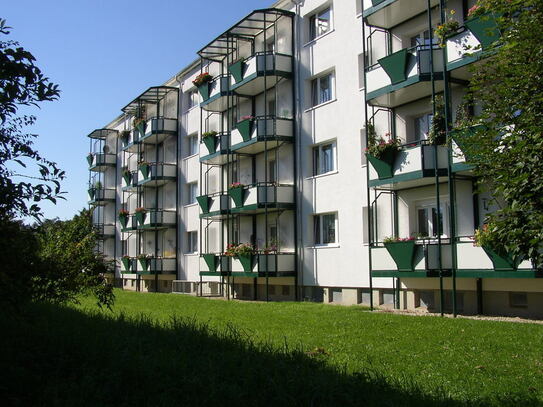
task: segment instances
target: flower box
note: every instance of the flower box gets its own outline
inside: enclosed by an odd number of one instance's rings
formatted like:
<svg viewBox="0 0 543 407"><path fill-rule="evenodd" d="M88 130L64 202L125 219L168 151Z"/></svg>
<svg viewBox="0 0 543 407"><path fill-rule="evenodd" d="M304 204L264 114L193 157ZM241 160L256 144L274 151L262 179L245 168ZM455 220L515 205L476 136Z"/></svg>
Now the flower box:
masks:
<svg viewBox="0 0 543 407"><path fill-rule="evenodd" d="M367 153L366 156L368 160L371 164L377 173L379 179L391 178L393 175L393 166L395 159L397 151L392 149L386 151L378 158L372 155Z"/></svg>
<svg viewBox="0 0 543 407"><path fill-rule="evenodd" d="M125 271L129 271L131 268L132 263L131 258L127 257L123 257L121 260L122 263L125 270Z"/></svg>
<svg viewBox="0 0 543 407"><path fill-rule="evenodd" d="M233 77L236 83L238 83L242 81L245 68L245 64L244 60L240 60L229 66L228 70Z"/></svg>
<svg viewBox="0 0 543 407"><path fill-rule="evenodd" d="M255 256L252 254L247 254L243 255L236 255L236 257L240 262L245 272L251 272L253 271L254 261Z"/></svg>
<svg viewBox="0 0 543 407"><path fill-rule="evenodd" d="M150 167L149 163L145 163L147 162L143 163L140 163L139 165L139 169L145 179L147 179L149 176L149 171Z"/></svg>
<svg viewBox="0 0 543 407"><path fill-rule="evenodd" d="M209 154L212 154L216 152L217 142L217 133L215 132L208 132L210 133L205 133L202 137L202 141L208 150Z"/></svg>
<svg viewBox="0 0 543 407"><path fill-rule="evenodd" d="M233 200L236 207L242 207L244 204L246 193L245 189L242 185L237 187L233 187L228 190L228 194L232 199Z"/></svg>
<svg viewBox="0 0 543 407"><path fill-rule="evenodd" d="M203 254L202 256L210 271L214 272L217 271L218 263L218 256L217 256L213 254Z"/></svg>
<svg viewBox="0 0 543 407"><path fill-rule="evenodd" d="M396 264L398 271L413 271L414 267L414 259L416 248L414 239L413 240L405 241L390 242L384 243L385 248L393 259Z"/></svg>
<svg viewBox="0 0 543 407"><path fill-rule="evenodd" d="M481 47L484 49L491 45L501 37L501 34L496 21L497 16L493 13L489 12L468 20L465 22L465 26L469 29L481 44Z"/></svg>
<svg viewBox="0 0 543 407"><path fill-rule="evenodd" d="M378 62L382 67L385 71L391 80L391 84L396 84L404 81L407 79L406 72L407 65L408 55L407 49L403 49L378 60Z"/></svg>
<svg viewBox="0 0 543 407"><path fill-rule="evenodd" d="M236 124L236 127L240 134L244 142L250 141L253 128L254 118L252 117L246 117L248 118L244 118Z"/></svg>
<svg viewBox="0 0 543 407"><path fill-rule="evenodd" d="M90 167L93 163L94 156L91 154L90 153L87 157L87 160Z"/></svg>
<svg viewBox="0 0 543 407"><path fill-rule="evenodd" d="M211 199L209 196L205 195L201 196L196 197L196 199L201 208L203 213L205 214L209 213L210 203Z"/></svg>
<svg viewBox="0 0 543 407"><path fill-rule="evenodd" d="M498 254L494 250L487 246L481 246L489 258L492 262L495 270L501 271L505 271L516 270L521 261L521 258L515 259L509 255L505 256Z"/></svg>

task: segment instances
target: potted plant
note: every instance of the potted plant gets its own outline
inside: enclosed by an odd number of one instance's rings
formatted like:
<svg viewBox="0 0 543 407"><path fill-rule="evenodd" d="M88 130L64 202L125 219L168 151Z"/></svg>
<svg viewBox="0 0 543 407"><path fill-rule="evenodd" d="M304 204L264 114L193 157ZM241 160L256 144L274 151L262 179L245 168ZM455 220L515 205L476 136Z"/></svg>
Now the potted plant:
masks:
<svg viewBox="0 0 543 407"><path fill-rule="evenodd" d="M197 87L199 92L205 102L209 97L210 90L209 88L209 84L213 79L213 78L208 72L204 72L200 74L191 82Z"/></svg>
<svg viewBox="0 0 543 407"><path fill-rule="evenodd" d="M236 127L240 133L240 134L245 142L250 140L253 128L253 124L255 119L252 115L245 115L247 116L242 116L238 122L237 121Z"/></svg>
<svg viewBox="0 0 543 407"><path fill-rule="evenodd" d="M138 163L138 167L144 179L147 179L149 176L149 172L150 166L149 162L145 161L141 161Z"/></svg>
<svg viewBox="0 0 543 407"><path fill-rule="evenodd" d="M235 251L235 257L239 260L242 265L244 272L251 272L253 268L254 253L254 249L252 245L248 243L243 243L236 246Z"/></svg>
<svg viewBox="0 0 543 407"><path fill-rule="evenodd" d="M413 271L414 267L414 260L416 248L415 243L415 238L413 237L402 238L396 237L387 237L383 239L384 246L396 264L398 271Z"/></svg>
<svg viewBox="0 0 543 407"><path fill-rule="evenodd" d="M140 264L144 271L146 271L148 270L151 256L143 253L137 256L137 258Z"/></svg>
<svg viewBox="0 0 543 407"><path fill-rule="evenodd" d="M496 235L494 223L490 222L483 225L480 229L476 229L474 237L475 245L482 248L492 262L495 270L515 270L521 262L522 258L513 258L507 251Z"/></svg>
<svg viewBox="0 0 543 407"><path fill-rule="evenodd" d="M147 212L147 210L143 207L139 207L135 209L135 213L136 219L139 225L143 225L144 224Z"/></svg>
<svg viewBox="0 0 543 407"><path fill-rule="evenodd" d="M87 156L87 159L89 166L92 166L94 158L94 154L93 153L89 153Z"/></svg>
<svg viewBox="0 0 543 407"><path fill-rule="evenodd" d="M132 264L131 257L127 255L123 255L121 259L121 261L125 270L125 271L129 271L131 268Z"/></svg>
<svg viewBox="0 0 543 407"><path fill-rule="evenodd" d="M128 220L129 214L129 212L125 209L120 209L118 213L118 217L123 229L126 228Z"/></svg>
<svg viewBox="0 0 543 407"><path fill-rule="evenodd" d="M209 131L208 132L204 132L201 137L201 142L203 142L207 148L209 152L209 154L213 154L216 150L217 138L218 131Z"/></svg>
<svg viewBox="0 0 543 407"><path fill-rule="evenodd" d="M139 133L139 137L142 138L145 134L146 125L146 121L144 117L140 116L136 116L133 121L133 126L135 130Z"/></svg>
<svg viewBox="0 0 543 407"><path fill-rule="evenodd" d="M443 49L446 45L446 41L451 35L455 34L460 27L460 23L452 17L454 16L456 10L450 10L450 17L444 23L437 26L434 32L435 36L439 39L439 44Z"/></svg>
<svg viewBox="0 0 543 407"><path fill-rule="evenodd" d="M373 124L368 123L367 128L367 132L368 146L365 150L366 156L368 160L372 165L376 171L379 179L390 178L393 176L393 166L396 155L400 148L400 141L396 139L392 139L390 133L386 133L385 136L386 140L382 137L378 138Z"/></svg>
<svg viewBox="0 0 543 407"><path fill-rule="evenodd" d="M430 127L428 135L428 140L430 144L435 145L441 145L445 143L446 139L446 131L445 108L443 97L439 95L435 97L434 104L434 113Z"/></svg>
<svg viewBox="0 0 543 407"><path fill-rule="evenodd" d="M127 186L129 186L131 185L132 175L131 171L127 168L124 168L122 172L122 176Z"/></svg>
<svg viewBox="0 0 543 407"><path fill-rule="evenodd" d="M234 202L236 207L242 207L244 203L245 197L245 185L239 182L235 182L231 184L230 184L228 188L228 195L232 198Z"/></svg>
<svg viewBox="0 0 543 407"><path fill-rule="evenodd" d="M96 181L94 184L94 188L97 190L99 190L103 188L103 186L101 182L102 181Z"/></svg>

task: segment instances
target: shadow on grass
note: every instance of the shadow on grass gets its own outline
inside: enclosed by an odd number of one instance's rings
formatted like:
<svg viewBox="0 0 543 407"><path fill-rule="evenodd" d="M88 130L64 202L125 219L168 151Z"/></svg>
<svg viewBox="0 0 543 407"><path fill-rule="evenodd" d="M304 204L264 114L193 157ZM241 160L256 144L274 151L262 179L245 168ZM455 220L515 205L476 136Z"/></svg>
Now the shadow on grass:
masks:
<svg viewBox="0 0 543 407"><path fill-rule="evenodd" d="M0 313L4 333L0 336L1 356L0 392L3 406L127 406L144 405L161 406L204 405L345 406L460 406L466 404L448 399L445 394L426 395L414 384L394 385L378 375L370 373L350 375L326 364L326 355L318 351L308 354L301 349L277 348L264 343L255 343L248 336L233 328L218 331L195 320L173 319L163 327L144 317L137 319L83 313L70 308L47 305L32 305L24 320ZM518 405L519 400L493 402L478 401L477 405ZM531 404L523 399L522 406Z"/></svg>

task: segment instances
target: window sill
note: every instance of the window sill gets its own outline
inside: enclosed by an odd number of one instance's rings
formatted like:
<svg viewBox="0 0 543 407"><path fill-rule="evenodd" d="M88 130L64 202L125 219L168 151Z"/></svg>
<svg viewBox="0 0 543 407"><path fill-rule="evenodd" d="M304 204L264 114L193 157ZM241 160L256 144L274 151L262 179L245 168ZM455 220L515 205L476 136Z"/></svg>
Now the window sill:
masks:
<svg viewBox="0 0 543 407"><path fill-rule="evenodd" d="M326 105L333 103L337 101L337 98L335 98L317 105L311 107L305 110L304 109L304 113L307 113Z"/></svg>
<svg viewBox="0 0 543 407"><path fill-rule="evenodd" d="M196 206L199 204L196 202L192 203L191 203L183 205L184 208L189 208L195 206Z"/></svg>
<svg viewBox="0 0 543 407"><path fill-rule="evenodd" d="M308 247L308 249L327 249L336 248L340 248L340 244L339 243L335 243L333 244L321 244Z"/></svg>
<svg viewBox="0 0 543 407"><path fill-rule="evenodd" d="M306 180L312 180L328 176L337 174L338 172L338 170L334 170L336 171L333 171L321 174L311 176L306 178Z"/></svg>
<svg viewBox="0 0 543 407"><path fill-rule="evenodd" d="M196 108L199 107L199 103L195 105L186 110L184 113L187 114Z"/></svg>
<svg viewBox="0 0 543 407"><path fill-rule="evenodd" d="M194 252L183 253L184 256L197 256L200 254L197 252L198 251Z"/></svg>
<svg viewBox="0 0 543 407"><path fill-rule="evenodd" d="M307 47L312 45L316 43L316 42L334 32L335 30L333 27L331 30L319 36L312 39L303 45L303 47Z"/></svg>

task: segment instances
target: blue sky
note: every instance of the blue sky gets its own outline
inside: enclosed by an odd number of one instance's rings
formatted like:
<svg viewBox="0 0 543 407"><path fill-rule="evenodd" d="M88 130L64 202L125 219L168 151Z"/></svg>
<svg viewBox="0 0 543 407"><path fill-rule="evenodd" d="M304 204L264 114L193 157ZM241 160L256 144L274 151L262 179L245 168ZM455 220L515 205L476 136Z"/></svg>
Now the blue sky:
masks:
<svg viewBox="0 0 543 407"><path fill-rule="evenodd" d="M68 174L62 188L67 192L66 201L61 201L56 205L42 204L46 218L70 218L80 209L86 206L88 171L86 158L89 148L89 141L86 135L96 128L102 127L119 114L119 110L148 87L161 84L195 59L198 50L254 9L269 7L274 0L209 0L205 1L167 0L142 1L138 0L15 0L3 2L1 15L13 29L8 39L16 40L37 59L37 66L61 88L61 96L58 101L45 103L35 113L39 120L30 132L40 134L35 146L45 157L57 163Z"/></svg>

